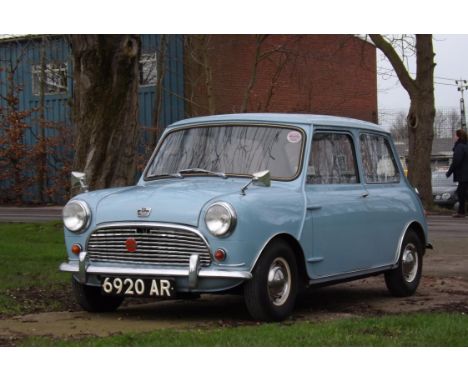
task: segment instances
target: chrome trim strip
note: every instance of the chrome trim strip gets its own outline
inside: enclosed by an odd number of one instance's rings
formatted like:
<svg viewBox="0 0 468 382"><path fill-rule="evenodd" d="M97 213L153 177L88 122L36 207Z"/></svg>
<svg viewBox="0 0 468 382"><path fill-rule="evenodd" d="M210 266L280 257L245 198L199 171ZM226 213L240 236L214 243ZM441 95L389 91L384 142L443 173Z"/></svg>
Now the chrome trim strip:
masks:
<svg viewBox="0 0 468 382"><path fill-rule="evenodd" d="M160 276L189 277L189 269L187 268L180 269L168 268L137 268L88 265L86 273L90 274L127 275L144 276ZM198 273L198 278L212 278L235 279L242 279L247 280L252 278L252 274L247 271L232 271L200 269ZM62 271L66 272L79 273L79 262L71 263L62 263L59 268Z"/></svg>
<svg viewBox="0 0 468 382"><path fill-rule="evenodd" d="M333 281L352 278L358 276L363 276L369 274L377 273L392 269L394 265L387 265L389 266L384 266L362 270L359 270L336 275L326 276L309 280L309 285L324 283L331 281Z"/></svg>
<svg viewBox="0 0 468 382"><path fill-rule="evenodd" d="M235 264L222 264L218 262L217 264L215 261L214 265L220 268L226 268L228 269L234 267L242 267L246 265L244 262Z"/></svg>
<svg viewBox="0 0 468 382"><path fill-rule="evenodd" d="M323 261L325 259L322 257L310 257L309 259L308 257L306 261L309 263L314 263Z"/></svg>

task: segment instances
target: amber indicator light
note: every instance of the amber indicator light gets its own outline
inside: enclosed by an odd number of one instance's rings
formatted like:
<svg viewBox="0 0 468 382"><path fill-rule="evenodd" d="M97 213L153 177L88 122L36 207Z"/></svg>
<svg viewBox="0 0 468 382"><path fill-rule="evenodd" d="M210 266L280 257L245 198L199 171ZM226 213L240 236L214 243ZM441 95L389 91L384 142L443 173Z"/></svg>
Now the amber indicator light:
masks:
<svg viewBox="0 0 468 382"><path fill-rule="evenodd" d="M218 261L224 261L226 258L226 252L222 249L217 249L214 254L214 258Z"/></svg>
<svg viewBox="0 0 468 382"><path fill-rule="evenodd" d="M82 249L80 245L75 243L75 244L72 245L71 249L72 253L76 254L74 255L79 255L81 251L81 249Z"/></svg>

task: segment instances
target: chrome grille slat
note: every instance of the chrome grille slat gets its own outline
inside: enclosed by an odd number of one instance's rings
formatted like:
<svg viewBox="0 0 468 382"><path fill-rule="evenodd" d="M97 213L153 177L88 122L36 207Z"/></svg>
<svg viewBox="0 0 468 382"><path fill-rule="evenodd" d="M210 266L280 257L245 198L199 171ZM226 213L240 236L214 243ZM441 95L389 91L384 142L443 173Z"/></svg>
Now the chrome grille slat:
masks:
<svg viewBox="0 0 468 382"><path fill-rule="evenodd" d="M162 241L149 241L144 239L138 242L150 247L178 247L200 249L206 249L206 246L198 244L186 243L181 242L177 243ZM122 243L122 240L114 240L110 241L108 240L90 240L88 244L90 246L110 246L117 245L124 246L124 243Z"/></svg>
<svg viewBox="0 0 468 382"><path fill-rule="evenodd" d="M141 250L139 245L138 250L132 253L139 253L146 254L144 253L153 254L182 254L190 256L190 254L198 254L209 253L206 251L185 251L163 250L156 250L144 249L143 247ZM98 249L90 248L88 250L89 253L105 252L120 253L129 253L124 246L120 248L96 248ZM120 249L120 251L116 250Z"/></svg>
<svg viewBox="0 0 468 382"><path fill-rule="evenodd" d="M116 259L111 258L108 258L104 259L100 259L95 261L105 262L118 263L139 264L146 265L150 264L167 265L165 262L155 261L147 262L149 261L141 261L124 259L120 258ZM183 261L185 262L178 262L180 263L175 262L170 265L173 265L184 266L188 265L188 262ZM201 262L201 267L205 267L209 266L210 262Z"/></svg>
<svg viewBox="0 0 468 382"><path fill-rule="evenodd" d="M131 223L126 226L119 227L117 226L100 228L92 233L87 244L87 250L90 261L101 262L110 262L144 264L173 265L188 265L191 254L199 254L201 267L205 267L211 265L211 253L204 239L197 233L183 227L147 226L139 225L133 228ZM131 237L137 241L137 250L129 253L124 242Z"/></svg>
<svg viewBox="0 0 468 382"><path fill-rule="evenodd" d="M166 241L150 241L143 239L138 239L138 242L142 244L142 245L146 245L150 247L172 247L195 248L205 248L207 246L193 243L177 243ZM123 245L123 240L101 240L97 241L93 240L89 240L89 245ZM124 240L127 238L123 238Z"/></svg>
<svg viewBox="0 0 468 382"><path fill-rule="evenodd" d="M93 233L91 237L115 237L115 236L119 237L123 236L134 235L137 237L141 237L170 238L168 239L174 238L178 239L180 238L193 239L197 240L200 238L196 235L186 235L182 234L178 235L175 233L150 232L146 233L142 233L135 231L131 231L127 232L117 232Z"/></svg>
<svg viewBox="0 0 468 382"><path fill-rule="evenodd" d="M158 261L162 262L166 261L166 258L157 257L141 256L126 256L126 257L119 255L106 254L98 257L100 262L104 259L112 259L134 261L138 261L153 262ZM171 256L171 261L183 263L188 263L188 261L186 257L182 256L173 256L172 258ZM204 262L207 263L206 259Z"/></svg>
<svg viewBox="0 0 468 382"><path fill-rule="evenodd" d="M170 255L163 255L165 256L155 254L153 255L149 255L142 253L132 253L128 255L123 255L119 253L111 252L94 252L94 254L98 255L102 255L102 257L123 257L125 256L132 259L132 258L153 259L166 259L164 258L179 259L186 260L188 256L182 255L176 255L172 254Z"/></svg>

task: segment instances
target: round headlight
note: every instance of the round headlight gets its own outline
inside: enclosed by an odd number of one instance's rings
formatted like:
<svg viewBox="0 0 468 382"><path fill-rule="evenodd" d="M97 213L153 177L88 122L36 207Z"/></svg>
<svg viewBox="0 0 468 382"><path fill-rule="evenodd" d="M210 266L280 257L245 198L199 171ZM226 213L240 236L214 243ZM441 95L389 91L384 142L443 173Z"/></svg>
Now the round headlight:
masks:
<svg viewBox="0 0 468 382"><path fill-rule="evenodd" d="M69 230L73 232L77 232L87 228L90 220L91 215L90 210L87 204L83 201L74 200L66 204L63 210L63 220L65 227Z"/></svg>
<svg viewBox="0 0 468 382"><path fill-rule="evenodd" d="M442 197L442 200L449 200L451 198L451 194L446 192L447 193L443 193L441 197Z"/></svg>
<svg viewBox="0 0 468 382"><path fill-rule="evenodd" d="M234 210L232 206L227 203L219 202L220 203L215 203L209 207L206 213L205 218L205 222L208 229L213 235L218 236L223 236L231 233L235 226L237 218Z"/></svg>

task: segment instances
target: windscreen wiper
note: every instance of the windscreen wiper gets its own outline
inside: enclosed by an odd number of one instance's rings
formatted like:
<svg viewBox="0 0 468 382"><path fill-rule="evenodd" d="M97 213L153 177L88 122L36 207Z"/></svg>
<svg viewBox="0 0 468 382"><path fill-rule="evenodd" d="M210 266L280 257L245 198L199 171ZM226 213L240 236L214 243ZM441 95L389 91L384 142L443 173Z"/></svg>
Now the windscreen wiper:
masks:
<svg viewBox="0 0 468 382"><path fill-rule="evenodd" d="M179 170L176 174L179 175L181 177L183 177L182 173L204 173L221 177L226 180L227 176L225 173L220 172L216 172L204 169L198 168L188 168L190 169L185 169ZM175 175L175 174L171 174L171 175Z"/></svg>
<svg viewBox="0 0 468 382"><path fill-rule="evenodd" d="M155 176L158 177L170 177L179 178L183 178L183 175L179 173L168 173L166 174L159 174Z"/></svg>

